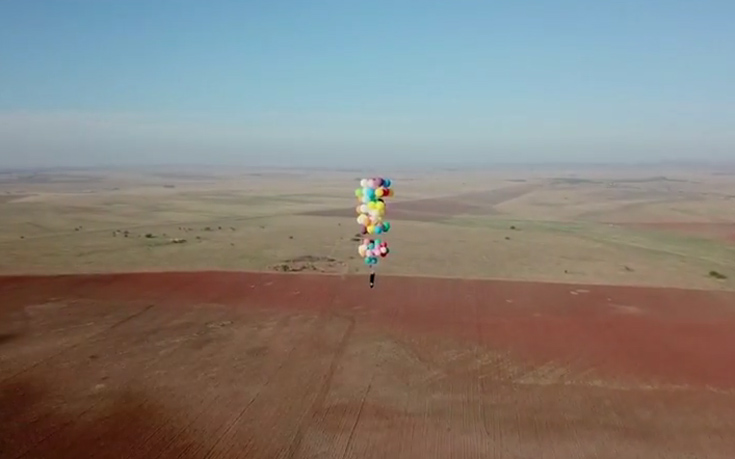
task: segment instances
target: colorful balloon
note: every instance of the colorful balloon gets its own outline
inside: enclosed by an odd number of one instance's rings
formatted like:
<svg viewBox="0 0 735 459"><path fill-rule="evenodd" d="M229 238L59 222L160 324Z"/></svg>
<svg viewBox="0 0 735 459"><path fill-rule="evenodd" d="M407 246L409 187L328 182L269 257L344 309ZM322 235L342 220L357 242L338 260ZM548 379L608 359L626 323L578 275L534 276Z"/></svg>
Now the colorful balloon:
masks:
<svg viewBox="0 0 735 459"><path fill-rule="evenodd" d="M360 233L369 236L362 239L357 248L358 253L363 259L366 265L375 265L390 252L387 242L378 238L373 239L369 235L378 235L386 233L390 230L391 226L389 222L383 221L387 211L385 199L393 195L392 182L388 179L379 177L360 179L360 187L355 189L356 205L355 210L358 215L356 221L360 227Z"/></svg>

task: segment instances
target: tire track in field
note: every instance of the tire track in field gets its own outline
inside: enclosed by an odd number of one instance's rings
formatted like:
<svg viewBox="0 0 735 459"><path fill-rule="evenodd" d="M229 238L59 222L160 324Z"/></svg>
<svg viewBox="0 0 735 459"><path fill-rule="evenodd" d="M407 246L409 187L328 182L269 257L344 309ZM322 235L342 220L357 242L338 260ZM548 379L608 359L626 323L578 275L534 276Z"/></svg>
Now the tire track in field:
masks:
<svg viewBox="0 0 735 459"><path fill-rule="evenodd" d="M374 383L378 373L377 369L384 363L385 344L381 342L374 351L361 349L356 350L357 354L352 353L347 357L349 346L356 332L356 316L335 315L350 321L355 324L349 340L341 350L338 358L333 360L329 371L328 386L322 386L323 391L315 401L306 420L300 427L308 427L302 431L299 447L288 450L289 457L297 457L301 454L307 454L311 457L345 457L353 447L355 438L358 436L359 428L365 416L370 416L371 406L368 401L375 387ZM363 352L369 352L371 360L376 359L370 375L365 379L366 385L359 384L356 388L354 384L341 385L342 390L351 393L357 392L357 397L344 399L344 395L335 394L339 400L336 404L324 407L340 374L347 375L355 362L363 362ZM342 275L341 285L359 289L363 285L354 278L349 284ZM309 442L307 447L303 444L303 440L311 429L315 440ZM357 410L349 409L355 405L352 400L357 401ZM347 289L346 293L351 295L351 290ZM336 298L336 304L342 298Z"/></svg>
<svg viewBox="0 0 735 459"><path fill-rule="evenodd" d="M284 369L283 376L267 387L262 399L253 409L254 414L251 418L238 424L236 431L229 436L227 441L222 441L223 447L218 453L224 457L285 457L291 447L294 454L301 452L295 448L300 429L306 428L312 415L311 408L318 402L318 395L324 386L324 381L336 351L345 334L346 326L342 321L330 321L320 340L316 341L313 330L300 342L294 357ZM267 432L267 438L261 440L256 433ZM301 430L302 440L305 431Z"/></svg>
<svg viewBox="0 0 735 459"><path fill-rule="evenodd" d="M193 413L186 422L166 439L157 439L160 435L160 431L165 427L163 424L159 426L156 432L149 435L143 443L143 453L138 457L157 458L164 454L170 455L174 445L184 443L187 438L187 434L199 420L203 416L215 406L220 392L216 390L211 385L205 382L205 386L202 391L203 395L199 399L193 408ZM257 330L252 333L238 330L236 337L221 350L217 350L212 357L201 359L208 362L211 368L213 362L226 361L230 360L230 356L242 348L239 346L252 341L253 335ZM250 406L259 395L263 386L271 380L267 378L250 401ZM191 404L186 395L177 397L183 405ZM181 360L185 362L190 359L190 355L180 355ZM284 356L284 361L288 359L295 346ZM235 386L232 381L229 387ZM156 446L154 439L159 440ZM179 455L186 454L180 451ZM276 324L277 328L281 321ZM233 377L234 381L238 378Z"/></svg>
<svg viewBox="0 0 735 459"><path fill-rule="evenodd" d="M381 342L377 353L375 366L372 372L366 388L361 397L358 409L350 430L348 437L343 450L340 456L343 459L347 457L352 447L358 427L363 418L366 406L366 402L371 393L377 372L377 368L380 366L380 362L384 359L384 348L385 344Z"/></svg>
<svg viewBox="0 0 735 459"><path fill-rule="evenodd" d="M10 375L63 349L86 340L105 330L118 321L128 316L131 310L136 311L135 305L127 310L108 308L101 310L99 305L88 301L60 301L56 297L45 301L22 301L27 304L22 308L24 330L17 335L17 339L10 342L0 343L0 374Z"/></svg>
<svg viewBox="0 0 735 459"><path fill-rule="evenodd" d="M427 441L429 434L427 430L427 401L431 395L426 393L428 380L424 377L416 381L409 380L405 390L403 411L405 422L398 427L397 437L400 438L397 448L396 457L422 457L415 455L428 452ZM434 362L422 354L419 350L405 342L406 336L401 336L401 346L411 359L419 364L424 373L429 373L431 378L436 374L437 370ZM404 292L406 298L411 298L418 303L423 302L423 298L427 293L419 283L410 283L410 290ZM396 307L394 313L395 317L400 316L407 317L411 314L410 307L407 302L401 302L399 307ZM418 407L423 407L423 413L419 417Z"/></svg>
<svg viewBox="0 0 735 459"><path fill-rule="evenodd" d="M26 367L19 370L7 377L0 379L0 384L4 384L13 379L19 376L37 368L43 364L47 363L64 354L77 348L83 344L101 341L101 337L120 326L139 317L156 306L154 305L149 305L144 307L140 310L102 330L93 334L93 335L82 338L78 341L59 350Z"/></svg>
<svg viewBox="0 0 735 459"><path fill-rule="evenodd" d="M196 427L200 419L223 405L227 406L232 400L222 400L222 386L214 385L204 380L202 388L186 387L186 393L197 392L204 394L192 404L186 395L182 396L181 401L183 405L187 405L193 409L187 409L184 415L187 419L181 426L166 437L154 436L149 436L147 442L139 449L143 452L139 457L151 458L181 456L187 457L202 454L201 449L187 443L188 438L195 437L198 432ZM263 342L257 335L261 330L257 329L244 332L237 329L232 340L223 347L210 350L211 357L196 360L206 362L205 367L219 369L220 365L227 367L227 362L231 360L231 356L241 351L243 345L254 341ZM257 359L244 369L240 369L237 374L226 373L225 389L232 389L237 387L236 381L244 374L257 373ZM287 324L289 317L285 316L276 322L275 330L280 330ZM284 355L281 365L290 358L291 353L295 349L295 345ZM267 378L265 383L259 383L259 388L254 397L259 396L264 384L269 383ZM190 356L182 354L178 357L184 362L190 361ZM213 429L215 433L220 429L221 425L215 425ZM172 423L180 419L171 417ZM196 369L191 369L197 374L202 373Z"/></svg>
<svg viewBox="0 0 735 459"><path fill-rule="evenodd" d="M117 424L109 427L104 422L120 414L116 412L104 414L100 417L90 417L92 413L99 411L99 407L112 400L104 396L88 406L72 420L63 424L30 447L22 456L25 456L39 448L49 450L44 445L54 439L53 449L60 450L78 448L80 443L88 443L80 440L79 436L75 434L74 440L54 440L57 437L68 430L73 424L81 422L95 423L95 437L88 439L95 442L99 437L119 435L121 426ZM106 391L113 393L121 388L126 390L139 372L146 372L160 363L160 359L153 357L148 357L151 345L154 349L161 346L161 341L153 342L150 337L141 344L134 344L133 347L140 347L139 352L133 355L133 358L143 356L143 362L136 363L135 371L131 371L129 367L120 370L123 375L122 380L117 380L108 376L110 383L106 384ZM175 341L169 355L179 353L182 349L190 353L189 349L184 348L186 340ZM133 408L138 409L147 407L152 403L147 399L136 404ZM154 333L168 333L167 328L156 328ZM189 311L185 316L196 315L196 311ZM96 451L96 457L100 457L101 453L109 451ZM151 434L161 429L159 425ZM125 410L132 408L126 404ZM167 341L164 345L172 346ZM74 455L69 451L69 455Z"/></svg>
<svg viewBox="0 0 735 459"><path fill-rule="evenodd" d="M473 349L474 360L471 368L470 379L466 385L467 390L463 391L463 401L462 412L470 414L469 419L464 415L462 424L467 433L467 454L476 453L475 457L480 459L491 456L488 444L489 437L484 424L485 401L481 391L480 378L481 366L475 363L480 361L480 352L483 347L483 332L484 310L481 306L480 301L481 297L472 286L477 285L466 281L460 287L465 294L465 301L470 305L472 313L471 318L475 325L475 343Z"/></svg>
<svg viewBox="0 0 735 459"><path fill-rule="evenodd" d="M305 419L298 426L297 431L286 452L286 457L290 459L294 458L299 450L308 426L307 421L315 418L318 413L322 411L326 399L331 389L333 381L337 368L343 357L354 332L356 325L356 321L354 317L344 316L337 316L348 320L348 326L339 343L336 351L331 361L324 380L310 409Z"/></svg>
<svg viewBox="0 0 735 459"><path fill-rule="evenodd" d="M75 424L86 418L92 413L98 410L109 399L103 396L99 396L71 419L44 433L34 441L25 442L30 446L26 446L14 457L24 457L36 450L43 449L45 444L62 434ZM118 367L111 367L111 372L106 371L106 391L110 392L117 388L126 388L139 371L131 371L130 367L122 368ZM67 381L71 378L76 385L81 381L85 381L85 369L91 376L108 359L98 357L92 365L88 364L86 359L76 359L72 361L81 368L76 373L73 368L65 371L69 374L63 381ZM142 357L142 361L133 362L134 370L143 370L158 363L154 356L147 356L146 350L151 344L156 347L157 343L151 343L151 336L146 339L133 344L133 348L140 347L142 352L133 355L133 359ZM38 422L57 414L56 410L41 414L41 417L33 422ZM156 328L153 335L168 333L164 328ZM110 327L110 329L118 327L134 319L129 317L128 320L118 322L115 327ZM71 393L75 395L83 388L79 387L74 393L68 388L63 393ZM110 376L116 372L121 375L121 380ZM124 335L119 338L124 340L132 340L136 337L125 337ZM128 348L119 344L111 352L115 353L115 349ZM95 378L91 378L88 383L99 382ZM63 374L54 373L56 378L61 378ZM102 421L110 416L104 416L98 420ZM159 320L165 320L168 316L162 316ZM33 434L32 429L25 434ZM95 343L82 343L88 346ZM146 310L150 310L153 306L149 306ZM142 316L141 311L136 317ZM66 445L72 448L76 445ZM184 343L177 343L178 347Z"/></svg>
<svg viewBox="0 0 735 459"><path fill-rule="evenodd" d="M353 335L356 325L356 319L352 316L345 315L336 313L341 291L346 284L346 272L342 272L336 287L330 294L324 287L322 297L329 298L329 301L324 301L323 305L319 310L319 325L314 334L315 338L324 332L325 322L331 317L345 319L348 323L347 328L341 338L331 360L322 384L310 408L298 424L296 431L285 452L286 458L294 458L301 448L304 436L310 426L308 423L316 418L318 413L322 411L326 399L331 389L338 365L342 361L348 345ZM333 245L329 255L342 240L338 238Z"/></svg>
<svg viewBox="0 0 735 459"><path fill-rule="evenodd" d="M298 346L298 341L292 345L287 353L275 368L264 378L257 391L235 416L215 438L214 442L206 451L203 456L204 458L216 457L215 452L223 440L236 426L261 395L263 391L283 369L286 364L291 358ZM286 314L279 322L278 331L274 338L278 338L292 317ZM159 458L163 456L164 450L156 457ZM189 424L192 424L197 420L195 419Z"/></svg>
<svg viewBox="0 0 735 459"><path fill-rule="evenodd" d="M309 295L309 301L316 304L304 306L310 309L318 309L313 324L306 333L303 342L297 342L278 370L301 371L309 369L309 363L304 363L304 355L296 361L292 361L292 356L298 351L307 355L318 355L321 346L320 342L323 336L328 335L327 326L334 326L333 318L348 319L347 327L340 337L336 347L335 353L330 360L329 366L323 376L324 380L318 387L314 401L302 414L297 415L298 421L295 427L295 432L285 449L278 445L279 454L297 454L308 426L307 419L315 410L319 410L330 389L332 380L337 367L352 335L355 325L353 318L338 316L332 313L337 297L337 290L329 292L330 283L320 285L318 291ZM218 454L231 454L235 444L226 440L234 435L234 430L244 428L240 425L243 418L242 414L231 423L226 431L222 433L205 457L213 457L219 448ZM272 445L278 437L274 436L268 440L257 443L249 442L236 454L265 454L261 449L266 448L269 454L275 454L276 448ZM301 379L297 390L304 393L304 398L311 398L309 388L314 385L312 375L304 375L305 380ZM260 389L276 389L270 386L271 379L276 380L275 374ZM258 398L254 398L244 410L248 411ZM283 393L293 393L286 388L282 388ZM282 431L287 428L276 427L278 431ZM282 401L273 405L284 405ZM260 428L264 428L265 424L261 423Z"/></svg>
<svg viewBox="0 0 735 459"><path fill-rule="evenodd" d="M369 395L372 388L373 380L372 377L360 401L360 404L348 437L346 443L344 450L341 456L342 459L346 458L351 446L358 426L360 422L367 398Z"/></svg>
<svg viewBox="0 0 735 459"><path fill-rule="evenodd" d="M106 392L113 393L121 388L128 393L130 384L140 373L146 374L160 364L166 365L172 362L161 357L164 351L167 357L181 355L182 349L191 355L191 350L185 346L195 341L200 336L209 336L209 326L205 329L201 329L196 325L200 323L199 317L204 310L195 308L178 315L176 311L164 309L162 315L154 316L163 326L151 328L151 334L129 346L120 346L118 342L115 349L123 349L123 352L117 351L117 356L113 356L115 360L123 355L139 362L133 362L136 366L134 371L125 367L121 381L107 374L104 379L110 381L103 385ZM116 438L121 435L121 426L118 422L112 426L106 425L106 421L121 414L118 409L111 414L103 412L102 416L90 417L90 413L98 412L100 406L111 401L116 403L118 399L111 399L102 395L102 398L86 408L77 416L76 421L67 423L59 429L47 436L47 440L52 439L76 422L94 423L95 440L106 435ZM160 408L160 404L146 397L131 408L126 401L125 412L135 412L133 408L154 410ZM183 333L183 338L171 339L160 339L159 335L167 336L172 334ZM153 431L146 431L146 440L163 428L160 423ZM63 449L64 440L54 440L55 449ZM218 312L215 308L215 318L227 314L227 310L221 309ZM65 444L67 449L74 449L80 441ZM139 447L146 444L145 440L134 444ZM111 359L98 358L97 362L105 362ZM120 366L112 365L112 370L117 371ZM107 451L97 451L97 457ZM159 355L149 355L157 350ZM131 339L125 334L122 339ZM140 392L137 388L132 394ZM85 359L78 359L82 364ZM74 432L75 438L80 436ZM191 333L193 325L195 331ZM38 447L43 447L41 442ZM72 391L67 389L67 393Z"/></svg>

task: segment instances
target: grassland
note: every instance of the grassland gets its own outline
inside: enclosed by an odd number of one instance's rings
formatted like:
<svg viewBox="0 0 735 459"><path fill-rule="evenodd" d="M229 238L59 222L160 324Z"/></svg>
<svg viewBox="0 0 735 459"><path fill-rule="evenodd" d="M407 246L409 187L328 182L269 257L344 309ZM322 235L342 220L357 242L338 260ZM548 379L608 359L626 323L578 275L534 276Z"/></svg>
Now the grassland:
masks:
<svg viewBox="0 0 735 459"><path fill-rule="evenodd" d="M725 177L708 172L631 170L508 170L499 171L395 173L397 197L389 204L389 216L393 215L393 230L387 238L394 249L379 269L391 274L671 286L735 289L735 246L729 238L735 235L735 186ZM359 172L206 170L198 171L104 171L58 172L0 176L0 252L1 273L38 273L169 270L250 270L307 269L325 272L360 272L361 266L355 249L352 189ZM705 225L701 231L676 231L681 225ZM711 270L723 274L725 279L708 276Z"/></svg>

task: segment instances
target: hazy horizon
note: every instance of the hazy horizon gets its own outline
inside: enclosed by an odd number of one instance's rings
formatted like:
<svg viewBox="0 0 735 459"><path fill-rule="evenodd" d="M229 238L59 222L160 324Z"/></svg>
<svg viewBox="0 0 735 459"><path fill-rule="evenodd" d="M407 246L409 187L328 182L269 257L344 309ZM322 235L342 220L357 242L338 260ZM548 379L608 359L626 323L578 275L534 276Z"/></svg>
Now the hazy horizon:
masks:
<svg viewBox="0 0 735 459"><path fill-rule="evenodd" d="M735 4L723 1L618 2L613 4L547 0L528 5L465 1L446 3L375 1L358 5L334 1L309 2L159 1L95 2L49 0L0 4L0 63L0 168L94 167L192 164L360 168L368 164L385 166L484 164L731 162L735 160L735 30L729 24Z"/></svg>

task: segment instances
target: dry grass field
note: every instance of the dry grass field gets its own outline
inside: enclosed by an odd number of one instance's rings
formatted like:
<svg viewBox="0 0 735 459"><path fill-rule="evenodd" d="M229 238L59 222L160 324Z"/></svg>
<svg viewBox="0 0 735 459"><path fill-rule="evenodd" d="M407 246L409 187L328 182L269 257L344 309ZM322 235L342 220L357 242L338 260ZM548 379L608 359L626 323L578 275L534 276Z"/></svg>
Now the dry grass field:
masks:
<svg viewBox="0 0 735 459"><path fill-rule="evenodd" d="M361 173L348 171L175 169L0 172L0 458L460 458L735 458L735 213L735 175L699 168L540 168L391 173L397 195L388 205L392 254L380 264L376 288L371 291L356 251L353 189Z"/></svg>
<svg viewBox="0 0 735 459"><path fill-rule="evenodd" d="M397 197L389 204L389 218L395 225L387 238L395 249L379 269L388 274L534 280L728 289L735 288L735 182L732 177L699 171L596 170L573 172L562 170L507 170L473 172L395 173ZM0 251L0 273L53 273L167 270L252 270L305 269L337 273L361 271L353 239L355 228L352 191L359 174L354 172L294 171L202 171L94 171L0 176ZM727 279L711 277L710 270L722 273Z"/></svg>

